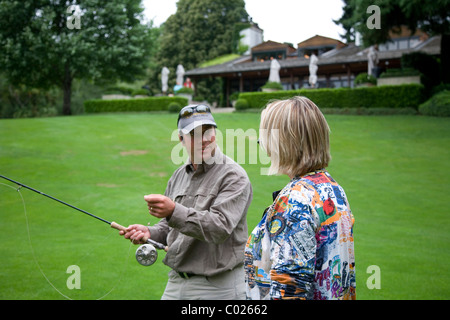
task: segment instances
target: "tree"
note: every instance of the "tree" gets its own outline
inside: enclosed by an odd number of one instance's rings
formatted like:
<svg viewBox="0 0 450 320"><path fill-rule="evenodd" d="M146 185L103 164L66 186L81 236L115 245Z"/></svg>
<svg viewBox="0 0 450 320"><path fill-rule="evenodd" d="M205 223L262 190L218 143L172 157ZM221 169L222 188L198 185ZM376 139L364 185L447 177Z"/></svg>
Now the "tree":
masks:
<svg viewBox="0 0 450 320"><path fill-rule="evenodd" d="M413 33L417 28L432 35L441 35L441 62L443 78L444 82L450 83L450 8L448 0L380 0L376 1L372 0L345 0L344 12L341 18L334 22L341 25L346 31L345 39L354 39L356 31L362 35L364 45L367 46L384 43L389 40L389 32L399 30L402 25L406 25ZM366 12L370 5L377 5L380 9L380 16L381 28L368 28L366 23L371 14Z"/></svg>
<svg viewBox="0 0 450 320"><path fill-rule="evenodd" d="M71 115L71 94L72 82L75 78L101 80L101 79L131 81L136 77L145 74L148 58L152 43L152 34L149 27L141 23L143 9L140 4L141 0L112 0L108 1L94 0L65 1L61 0L37 0L15 1L0 1L0 69L12 84L22 84L38 88L60 87L63 91L63 114Z"/></svg>
<svg viewBox="0 0 450 320"><path fill-rule="evenodd" d="M355 29L354 29L357 18L355 17L354 16L355 7L353 4L353 0L342 0L345 4L343 8L343 12L342 17L338 20L334 20L332 21L336 24L341 25L345 32L344 34L340 35L343 40L344 38L346 42L355 42Z"/></svg>
<svg viewBox="0 0 450 320"><path fill-rule="evenodd" d="M215 58L219 56L233 52L234 26L238 23L248 21L248 15L245 9L245 4L243 0L179 0L177 4L177 11L174 15L170 16L164 24L161 41L160 55L162 62L175 67L178 63L182 63L188 69L196 67L201 62Z"/></svg>
<svg viewBox="0 0 450 320"><path fill-rule="evenodd" d="M236 51L239 40L235 33L241 30L235 26L241 23L248 22L248 15L245 9L245 2L241 0L178 0L176 13L169 17L161 27L161 35L159 41L159 50L155 59L158 63L157 68L153 69L149 81L153 87L160 88L160 75L162 67L168 67L171 75L175 74L177 65L182 64L186 70L195 68L200 63ZM219 85L214 85L216 93L221 91ZM175 84L171 79L169 87ZM199 93L205 96L205 91ZM211 88L211 83L206 86Z"/></svg>

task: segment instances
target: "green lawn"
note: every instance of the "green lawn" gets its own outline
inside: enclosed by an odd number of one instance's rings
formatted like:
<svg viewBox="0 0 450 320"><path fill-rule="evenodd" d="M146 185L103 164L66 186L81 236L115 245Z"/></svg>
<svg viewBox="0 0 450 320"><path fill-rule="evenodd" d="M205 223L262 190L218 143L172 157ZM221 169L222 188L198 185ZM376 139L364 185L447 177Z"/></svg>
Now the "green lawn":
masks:
<svg viewBox="0 0 450 320"><path fill-rule="evenodd" d="M354 230L357 271L357 299L450 299L450 281L447 268L450 262L449 213L447 206L450 181L450 119L413 116L352 116L330 115L332 160L329 171L345 189L356 221ZM0 173L109 220L126 225L133 223L154 223L158 220L150 216L142 196L149 193L163 193L168 179L178 166L172 162L171 153L178 143L170 140L176 121L176 115L143 113L28 119L0 120ZM64 299L62 294L74 299L159 299L164 289L169 268L162 264L163 252L154 266L144 267L135 262L134 253L137 247L122 239L104 223L23 188L19 191L25 198L27 221L19 193L6 180L0 179L0 299ZM288 180L285 176L269 177L260 174L260 169L267 164L249 164L251 156L246 156L243 166L247 171L254 188L254 199L248 213L249 232L258 222L263 210L271 201L271 192L284 186ZM219 129L258 129L259 114L234 114L215 115ZM381 272L381 289L368 290L366 283L368 278L367 267L377 265ZM68 290L66 282L71 275L65 272L72 265L79 265L81 273L81 289ZM246 150L253 155L259 151L247 146ZM257 136L250 136L245 141L255 142ZM28 241L27 220L32 244Z"/></svg>

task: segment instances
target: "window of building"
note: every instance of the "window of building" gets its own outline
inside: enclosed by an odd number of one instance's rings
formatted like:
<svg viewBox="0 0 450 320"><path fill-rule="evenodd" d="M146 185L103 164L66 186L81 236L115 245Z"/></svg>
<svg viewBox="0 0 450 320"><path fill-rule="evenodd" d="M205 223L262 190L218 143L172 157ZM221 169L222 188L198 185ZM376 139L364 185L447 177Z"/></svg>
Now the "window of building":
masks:
<svg viewBox="0 0 450 320"><path fill-rule="evenodd" d="M286 58L286 51L280 50L282 51L263 52L259 52L253 53L253 54L252 58L254 62L259 61L261 62L271 60L271 58L282 60Z"/></svg>

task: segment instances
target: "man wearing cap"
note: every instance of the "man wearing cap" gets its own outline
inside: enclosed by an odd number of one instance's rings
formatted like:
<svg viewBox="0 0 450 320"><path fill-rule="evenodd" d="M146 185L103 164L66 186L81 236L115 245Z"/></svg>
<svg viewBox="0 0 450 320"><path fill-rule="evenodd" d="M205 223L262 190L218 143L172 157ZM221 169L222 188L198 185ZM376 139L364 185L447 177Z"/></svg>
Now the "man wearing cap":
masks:
<svg viewBox="0 0 450 320"><path fill-rule="evenodd" d="M156 225L149 227L138 225L129 226L124 236L136 244L143 243L142 239L146 237L162 243L169 247L163 262L172 269L169 273L169 279L162 299L188 300L193 299L223 299L232 300L245 298L244 267L244 247L248 238L246 214L252 198L252 188L246 172L235 162L220 151L216 144L215 130L217 126L208 106L202 105L188 105L181 110L178 119L179 140L190 155L187 163L178 168L169 180L164 195L151 194L144 197L148 205L150 214L161 219Z"/></svg>

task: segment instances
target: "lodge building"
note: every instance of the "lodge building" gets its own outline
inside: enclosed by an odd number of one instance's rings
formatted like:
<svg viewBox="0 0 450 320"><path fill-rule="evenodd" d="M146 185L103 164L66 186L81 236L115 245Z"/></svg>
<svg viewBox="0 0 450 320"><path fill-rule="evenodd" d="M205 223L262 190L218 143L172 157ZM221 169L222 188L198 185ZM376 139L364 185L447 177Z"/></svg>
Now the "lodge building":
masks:
<svg viewBox="0 0 450 320"><path fill-rule="evenodd" d="M193 69L186 72L185 76L190 78L194 83L203 78L219 77L224 79L227 102L229 106L229 96L236 91L241 92L259 91L269 78L271 58L275 58L279 61L281 68L279 72L282 86L286 90L305 88L309 88L309 57L313 52L319 57L317 77L318 75L318 88L354 87L354 79L360 73L368 71L368 59L367 55L369 48L364 48L353 43L346 44L338 40L318 35L298 43L296 50L292 45L273 41L265 41L251 48L250 53L222 64L201 68ZM391 68L401 68L401 58L403 54L419 51L432 55L440 55L440 36L430 37L419 30L412 35L406 30L402 30L400 34L391 34L391 41L378 46L379 67L381 71Z"/></svg>

